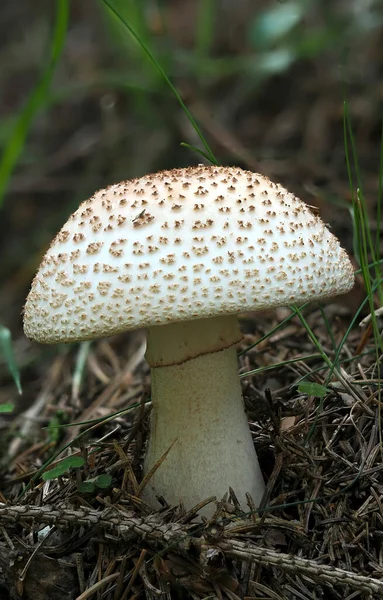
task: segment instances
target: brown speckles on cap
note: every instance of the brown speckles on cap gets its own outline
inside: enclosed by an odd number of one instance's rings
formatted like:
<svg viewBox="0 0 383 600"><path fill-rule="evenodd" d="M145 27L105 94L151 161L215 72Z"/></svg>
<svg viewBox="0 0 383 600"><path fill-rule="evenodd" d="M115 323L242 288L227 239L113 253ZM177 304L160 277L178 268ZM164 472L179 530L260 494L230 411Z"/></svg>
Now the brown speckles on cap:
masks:
<svg viewBox="0 0 383 600"><path fill-rule="evenodd" d="M72 261L72 262L76 260L80 257L81 251L82 250L78 249L76 250L71 252L70 255L70 261Z"/></svg>
<svg viewBox="0 0 383 600"><path fill-rule="evenodd" d="M64 287L69 287L74 285L74 279L68 276L68 274L65 270L61 270L57 272L55 277L55 281L59 286Z"/></svg>
<svg viewBox="0 0 383 600"><path fill-rule="evenodd" d="M75 234L74 232L73 239L72 237L74 243L79 244L79 243L83 243L85 239L85 235L83 233L77 232Z"/></svg>
<svg viewBox="0 0 383 600"><path fill-rule="evenodd" d="M83 292L88 292L88 290L90 290L92 286L90 281L82 281L74 288L74 292L77 294L81 294Z"/></svg>
<svg viewBox="0 0 383 600"><path fill-rule="evenodd" d="M89 265L85 264L73 264L73 274L76 275L84 275L88 272L89 268Z"/></svg>
<svg viewBox="0 0 383 600"><path fill-rule="evenodd" d="M122 227L126 221L126 217L127 216L119 215L117 217L117 226Z"/></svg>
<svg viewBox="0 0 383 600"><path fill-rule="evenodd" d="M111 287L111 283L107 281L102 281L97 284L97 290L101 296L105 296L108 294Z"/></svg>
<svg viewBox="0 0 383 600"><path fill-rule="evenodd" d="M160 262L163 264L171 265L176 264L176 255L174 254L168 254L167 256L160 258Z"/></svg>
<svg viewBox="0 0 383 600"><path fill-rule="evenodd" d="M132 328L264 308L328 296L346 291L353 285L353 274L350 262L336 239L309 207L268 178L236 168L238 167L199 166L162 172L114 185L98 192L79 207L53 241L34 280L25 307L25 332L33 339L49 342L94 338Z"/></svg>
<svg viewBox="0 0 383 600"><path fill-rule="evenodd" d="M153 220L155 216L152 215L144 209L138 216L133 219L133 224L134 228L143 227L150 224Z"/></svg>
<svg viewBox="0 0 383 600"><path fill-rule="evenodd" d="M86 251L87 254L97 254L101 249L104 243L102 242L92 242L87 246Z"/></svg>
<svg viewBox="0 0 383 600"><path fill-rule="evenodd" d="M122 283L127 284L131 282L132 280L132 275L126 274L122 275L119 275L117 279Z"/></svg>
<svg viewBox="0 0 383 600"><path fill-rule="evenodd" d="M110 245L109 249L109 253L115 258L119 258L123 256L124 254L124 246L126 242L126 239L118 239L120 240L113 241Z"/></svg>
<svg viewBox="0 0 383 600"><path fill-rule="evenodd" d="M67 294L61 293L53 292L51 296L51 298L49 302L49 306L54 309L60 308L64 303L67 298Z"/></svg>
<svg viewBox="0 0 383 600"><path fill-rule="evenodd" d="M70 235L70 231L63 229L62 229L53 240L52 245L60 244L64 243L69 239Z"/></svg>
<svg viewBox="0 0 383 600"><path fill-rule="evenodd" d="M102 272L105 273L119 273L119 267L114 267L109 264L103 264L102 267Z"/></svg>

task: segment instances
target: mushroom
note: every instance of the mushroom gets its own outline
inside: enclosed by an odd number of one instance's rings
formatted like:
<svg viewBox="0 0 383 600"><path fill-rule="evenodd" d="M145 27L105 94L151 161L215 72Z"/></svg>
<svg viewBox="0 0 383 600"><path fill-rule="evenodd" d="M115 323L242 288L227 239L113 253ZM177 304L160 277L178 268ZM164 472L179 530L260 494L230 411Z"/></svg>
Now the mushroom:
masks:
<svg viewBox="0 0 383 600"><path fill-rule="evenodd" d="M264 484L245 413L238 372L236 345L242 338L237 319L238 313L265 309L323 298L346 292L353 286L354 272L348 257L336 238L306 204L267 177L237 168L198 165L194 167L165 171L120 183L99 191L76 210L52 242L33 281L24 309L24 330L30 339L45 343L68 342L94 339L142 327L147 328L147 361L151 367L152 409L149 440L144 469L146 474L165 456L146 486L145 497L153 506L161 495L170 503L182 501L187 508L214 494L219 500L231 485L244 508L248 492L258 505L264 492ZM208 516L214 511L211 505L204 510Z"/></svg>

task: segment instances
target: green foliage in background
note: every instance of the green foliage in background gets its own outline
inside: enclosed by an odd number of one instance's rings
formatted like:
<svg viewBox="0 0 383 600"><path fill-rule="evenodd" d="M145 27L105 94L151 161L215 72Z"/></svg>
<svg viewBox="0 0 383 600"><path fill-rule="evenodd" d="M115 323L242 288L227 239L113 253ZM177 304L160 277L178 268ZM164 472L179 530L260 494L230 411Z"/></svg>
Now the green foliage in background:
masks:
<svg viewBox="0 0 383 600"><path fill-rule="evenodd" d="M309 382L305 381L298 384L298 391L303 394L320 398L324 398L330 390L324 386L320 384L313 382Z"/></svg>
<svg viewBox="0 0 383 600"><path fill-rule="evenodd" d="M98 489L105 489L109 488L112 482L112 476L106 474L102 474L96 477L87 479L81 482L78 487L80 492L85 493L92 493Z"/></svg>
<svg viewBox="0 0 383 600"><path fill-rule="evenodd" d="M60 477L68 473L72 468L76 469L82 467L85 463L84 459L79 456L69 456L60 461L58 465L47 471L42 474L42 480L46 481Z"/></svg>
<svg viewBox="0 0 383 600"><path fill-rule="evenodd" d="M48 64L44 67L39 81L22 108L16 117L0 161L0 210L3 204L5 193L14 168L24 148L29 130L33 120L39 112L44 109L50 84L57 65L60 59L66 35L69 12L69 4L68 0L57 0L56 4L57 8L57 13L52 42L51 49L48 54L49 58Z"/></svg>
<svg viewBox="0 0 383 600"><path fill-rule="evenodd" d="M0 350L3 354L5 358L9 371L12 376L18 392L20 395L22 392L20 374L15 358L12 344L11 333L9 329L1 325L0 326Z"/></svg>
<svg viewBox="0 0 383 600"><path fill-rule="evenodd" d="M249 38L258 55L255 69L269 76L274 73L279 73L283 72L298 60L314 58L329 49L336 48L341 58L347 50L347 45L358 36L368 35L372 30L382 25L383 21L383 15L377 2L371 3L367 8L364 0L350 0L347 9L342 11L332 10L330 6L318 0L289 0L285 2L274 3L255 17L249 28ZM322 15L314 25L310 20L309 16L311 12Z"/></svg>

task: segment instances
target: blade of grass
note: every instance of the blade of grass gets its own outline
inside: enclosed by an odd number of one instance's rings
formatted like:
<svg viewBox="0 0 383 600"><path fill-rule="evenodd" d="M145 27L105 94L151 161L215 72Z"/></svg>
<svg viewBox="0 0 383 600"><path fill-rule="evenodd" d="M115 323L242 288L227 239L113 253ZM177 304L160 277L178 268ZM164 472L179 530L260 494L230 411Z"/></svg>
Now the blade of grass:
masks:
<svg viewBox="0 0 383 600"><path fill-rule="evenodd" d="M280 329L284 327L296 314L292 312L284 319L255 342L237 354L239 357L245 354L249 351L254 348L267 339ZM307 307L309 303L307 303L301 307L301 311L302 310Z"/></svg>
<svg viewBox="0 0 383 600"><path fill-rule="evenodd" d="M299 318L309 337L319 352L323 361L324 361L331 371L343 385L347 389L355 395L350 387L349 383L342 375L339 370L324 351L319 341L312 330L298 307L292 306L291 308ZM323 396L320 400L318 410L315 418L305 439L306 445L314 433L318 420L323 408L324 399Z"/></svg>
<svg viewBox="0 0 383 600"><path fill-rule="evenodd" d="M127 29L131 35L141 47L143 51L159 72L177 100L191 124L205 149L205 151L209 160L212 164L218 165L217 161L208 144L208 143L197 124L190 112L184 103L179 93L164 70L153 55L149 49L136 32L131 24L114 6L112 0L102 0L103 2L116 17Z"/></svg>
<svg viewBox="0 0 383 600"><path fill-rule="evenodd" d="M355 356L342 359L339 361L339 365L347 365L355 361L360 358L371 355L375 352L375 347L365 351L360 354ZM290 387L292 388L297 386L303 381L307 380L307 378L328 368L328 365L323 365L316 367L309 372L311 373L307 373L295 381ZM328 382L331 378L327 377L324 381L324 385L328 386Z"/></svg>
<svg viewBox="0 0 383 600"><path fill-rule="evenodd" d="M50 55L50 60L43 72L39 81L22 109L16 121L4 151L0 164L0 209L4 201L5 194L11 174L24 147L30 126L35 116L44 105L48 90L59 59L61 55L66 35L69 11L69 4L68 0L57 0L57 10Z"/></svg>
<svg viewBox="0 0 383 600"><path fill-rule="evenodd" d="M382 459L383 457L383 433L381 423L382 412L381 391L381 363L379 353L383 353L383 340L379 330L375 311L373 286L374 282L371 275L368 264L369 252L375 263L380 255L380 244L375 239L375 246L373 241L363 189L361 180L354 136L348 109L348 104L345 100L344 105L344 142L347 167L355 217L354 228L363 280L369 304L375 347L377 374L379 382L378 389L378 407L379 439ZM379 220L377 229L380 233L381 199L381 189L383 173L382 151L383 147L383 131L382 131L379 180L379 192L377 216ZM349 144L350 144L353 163L357 178L358 186L355 194L350 161ZM383 305L383 291L382 286L378 286L376 292L381 307ZM376 265L375 270L375 280L380 281L381 269Z"/></svg>
<svg viewBox="0 0 383 600"><path fill-rule="evenodd" d="M331 360L327 355L323 349L319 341L310 327L305 318L298 307L292 304L291 308L300 320L308 335L314 345L317 349L320 354L322 359L330 369L337 379L341 382L344 387L351 395L357 399L359 399L357 395L350 384Z"/></svg>
<svg viewBox="0 0 383 600"><path fill-rule="evenodd" d="M381 224L382 214L383 192L383 118L382 116L381 131L381 140L380 153L379 176L378 190L377 209L376 218L377 226L376 230L375 249L376 255L379 256L380 254L381 240Z"/></svg>
<svg viewBox="0 0 383 600"><path fill-rule="evenodd" d="M21 396L22 390L19 370L15 359L13 350L11 337L11 333L9 329L5 327L0 325L0 347L7 363L8 369L12 376L18 392Z"/></svg>
<svg viewBox="0 0 383 600"><path fill-rule="evenodd" d="M341 341L338 346L334 359L334 365L338 364L340 354L343 347L346 342L349 335L352 329L358 321L364 308L369 301L368 295L366 296L356 311ZM374 293L383 282L383 278L377 281L372 288L372 293ZM332 376L332 370L330 370L329 376L330 380Z"/></svg>
<svg viewBox="0 0 383 600"><path fill-rule="evenodd" d="M181 146L193 151L201 156L210 162L210 158L208 154L202 150L191 144L189 144L185 142L181 142Z"/></svg>
<svg viewBox="0 0 383 600"><path fill-rule="evenodd" d="M361 200L361 195L359 190L357 190L356 197L356 214L360 229L359 241L360 245L361 267L363 280L367 294L371 316L371 320L373 328L375 340L377 345L377 360L378 358L378 347L382 353L383 351L383 340L380 335L375 312L374 299L374 295L372 291L372 285L370 273L368 267L368 235L369 229L367 221L366 223L364 212L365 208ZM383 300L381 297L381 286L378 285L377 292L381 300Z"/></svg>
<svg viewBox="0 0 383 600"><path fill-rule="evenodd" d="M371 229L368 214L358 160L355 141L348 109L348 103L345 99L344 104L343 123L345 156L350 188L352 198L353 210L352 212L356 245L354 249L360 265L367 293L370 291L370 275L368 267L368 251L370 252L373 262L377 265L377 258L376 249L372 239ZM383 304L383 294L382 290L378 289L378 294L381 306ZM380 277L380 271L376 265L375 270L375 275L377 279ZM355 186L352 170L353 166L356 177L356 184Z"/></svg>
<svg viewBox="0 0 383 600"><path fill-rule="evenodd" d="M331 326L331 324L322 305L320 303L319 308L323 321L329 336L334 351L336 351L336 343L333 332Z"/></svg>
<svg viewBox="0 0 383 600"><path fill-rule="evenodd" d="M76 359L75 368L72 381L72 399L77 401L79 396L81 386L84 374L86 363L89 353L91 346L91 341L85 341L80 344L79 347Z"/></svg>
<svg viewBox="0 0 383 600"><path fill-rule="evenodd" d="M197 67L199 63L204 61L209 53L213 41L216 7L216 0L199 0L197 19L196 33L195 56Z"/></svg>
<svg viewBox="0 0 383 600"><path fill-rule="evenodd" d="M321 358L321 354L312 354L307 356L296 357L283 361L273 364L265 366L245 372L240 374L239 377L242 378L249 376L254 375L273 369L279 368L295 363L317 358Z"/></svg>
<svg viewBox="0 0 383 600"><path fill-rule="evenodd" d="M289 308L300 320L309 337L313 344L317 349L323 361L331 368L334 366L331 360L327 355L323 349L319 341L316 337L306 320L302 313L300 308L294 305Z"/></svg>

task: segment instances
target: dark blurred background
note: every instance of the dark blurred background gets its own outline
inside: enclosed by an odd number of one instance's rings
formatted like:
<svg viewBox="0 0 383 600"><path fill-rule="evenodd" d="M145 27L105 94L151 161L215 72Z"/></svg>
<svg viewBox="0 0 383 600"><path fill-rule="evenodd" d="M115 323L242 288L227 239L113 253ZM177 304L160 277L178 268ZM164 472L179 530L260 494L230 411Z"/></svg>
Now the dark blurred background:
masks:
<svg viewBox="0 0 383 600"><path fill-rule="evenodd" d="M374 211L378 197L383 85L383 6L379 0L152 0L109 0L124 19L128 19L173 82L206 137L219 163L237 165L267 174L301 196L307 203L320 206L322 214L341 238L348 250L352 250L349 181L346 168L343 123L343 105L346 98L355 137L355 146L374 227ZM46 246L79 202L107 184L156 170L192 164L203 160L196 152L180 146L181 142L202 147L196 134L167 84L131 35L101 0L72 1L65 45L49 89L24 134L26 139L0 202L0 323L10 328L17 343L21 343L21 309L29 284ZM28 100L47 67L58 4L50 0L3 0L0 11L0 146L4 153L15 140L14 128Z"/></svg>

